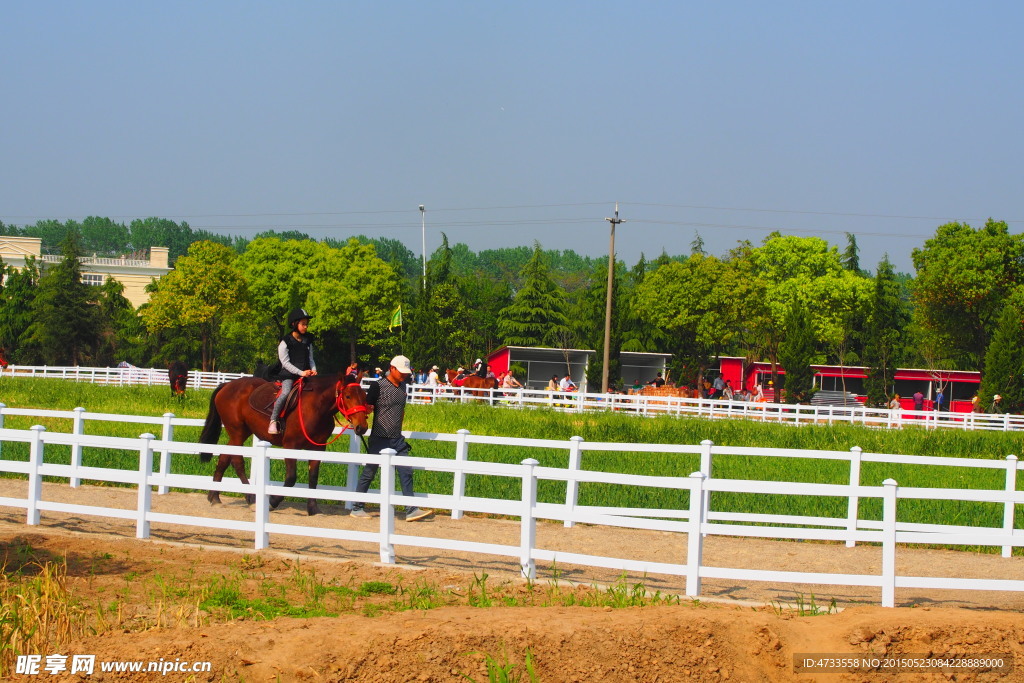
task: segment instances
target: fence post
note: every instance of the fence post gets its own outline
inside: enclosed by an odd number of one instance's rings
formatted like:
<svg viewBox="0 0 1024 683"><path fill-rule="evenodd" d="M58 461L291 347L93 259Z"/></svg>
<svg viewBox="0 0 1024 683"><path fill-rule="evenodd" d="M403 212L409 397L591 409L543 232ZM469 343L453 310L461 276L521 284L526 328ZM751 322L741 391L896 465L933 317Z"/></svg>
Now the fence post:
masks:
<svg viewBox="0 0 1024 683"><path fill-rule="evenodd" d="M1018 456L1010 454L1006 457L1007 465L1005 484L1006 493L1012 494L1016 492L1016 478L1018 460ZM1007 501L1004 505L1004 531L1008 536L1012 536L1014 532L1015 504L1011 501ZM1006 545L1002 547L1002 557L1011 557L1013 545Z"/></svg>
<svg viewBox="0 0 1024 683"><path fill-rule="evenodd" d="M77 471L82 465L82 446L79 439L71 446L71 452L70 463L73 473ZM77 407L73 409L74 414L73 421L73 434L80 436L84 435L84 422L83 415L86 410L82 407ZM81 483L81 478L73 476L70 480L70 486L77 489Z"/></svg>
<svg viewBox="0 0 1024 683"><path fill-rule="evenodd" d="M459 429L456 434L456 439L455 462L461 464L465 464L468 459L468 448L467 437L471 432L467 429ZM453 496L455 497L456 505L460 504L465 494L465 482L466 474L463 468L454 472ZM455 506L451 512L451 519L456 520L463 518L463 510Z"/></svg>
<svg viewBox="0 0 1024 683"><path fill-rule="evenodd" d="M571 472L576 473L580 471L581 467L581 444L584 439L579 436L570 437L568 468ZM573 514L578 501L578 494L579 482L575 479L571 479L567 481L566 503L567 513ZM576 522L567 518L564 522L564 528L572 528Z"/></svg>
<svg viewBox="0 0 1024 683"><path fill-rule="evenodd" d="M702 526L706 520L705 509L704 472L692 472L690 478L692 486L690 490L689 522L690 526L687 536L687 557L686 596L694 598L700 597L701 583L700 573L702 560L703 544Z"/></svg>
<svg viewBox="0 0 1024 683"><path fill-rule="evenodd" d="M172 420L175 416L173 413L168 412L163 414L164 423L163 423L161 439L166 442L173 441L174 435ZM161 477L166 477L169 473L171 454L169 450L165 449L160 452L159 473ZM158 494L166 494L169 490L168 485L160 485L157 490Z"/></svg>
<svg viewBox="0 0 1024 683"><path fill-rule="evenodd" d="M391 538L394 534L394 526L395 516L393 506L391 502L394 486L394 471L391 462L392 458L397 452L393 449L388 448L382 450L380 454L385 460L380 467L380 493L381 497L380 508L380 556L382 564L395 564L395 553Z"/></svg>
<svg viewBox="0 0 1024 683"><path fill-rule="evenodd" d="M714 442L710 440L703 440L701 443L701 449L700 472L709 480L713 474L713 469L712 450ZM709 518L710 508L710 491L704 497L704 501L702 513L705 519Z"/></svg>
<svg viewBox="0 0 1024 683"><path fill-rule="evenodd" d="M347 470L345 490L348 492L354 492L357 486L359 471L359 464L353 462L347 464ZM354 454L359 454L361 441L358 435L353 432L350 434L349 447L349 453ZM345 508L349 510L353 509L354 502L348 499L345 503Z"/></svg>
<svg viewBox="0 0 1024 683"><path fill-rule="evenodd" d="M882 607L895 607L896 549L896 526L898 483L890 478L883 481L883 505L882 528L883 545L882 550L882 574L881 578L882 600Z"/></svg>
<svg viewBox="0 0 1024 683"><path fill-rule="evenodd" d="M536 520L534 513L537 497L537 480L534 474L535 467L540 463L535 459L529 458L522 461L524 468L522 480L522 500L520 558L521 571L524 577L532 580L536 578L536 569L533 557L533 550L536 543Z"/></svg>
<svg viewBox="0 0 1024 683"><path fill-rule="evenodd" d="M136 538L141 539L149 538L150 532L150 523L148 519L148 514L151 510L152 492L149 481L153 468L153 455L152 442L156 437L150 433L144 433L140 435L141 442L139 464L138 498L136 524Z"/></svg>
<svg viewBox="0 0 1024 683"><path fill-rule="evenodd" d="M4 418L5 420L4 412L4 408L7 406L3 403L0 403L0 429L4 429ZM0 452L2 452L2 442L0 442Z"/></svg>
<svg viewBox="0 0 1024 683"><path fill-rule="evenodd" d="M270 459L268 453L272 443L255 438L254 445L258 449L251 460L252 482L255 489L255 533L254 546L257 551L269 547L269 535L266 529L269 519L269 502L266 488L270 480Z"/></svg>
<svg viewBox="0 0 1024 683"><path fill-rule="evenodd" d="M849 483L851 487L860 487L861 475L862 447L855 447L850 448L851 453L850 460L850 472ZM851 491L848 500L848 511L847 532L856 532L859 513L859 497L855 492ZM854 539L848 538L846 542L846 547L853 547L857 544Z"/></svg>
<svg viewBox="0 0 1024 683"><path fill-rule="evenodd" d="M38 508L41 492L41 477L39 473L39 467L43 464L44 450L44 445L42 441L42 434L46 428L41 425L35 425L30 428L33 432L30 443L27 506L27 525L36 525L40 524L40 513Z"/></svg>

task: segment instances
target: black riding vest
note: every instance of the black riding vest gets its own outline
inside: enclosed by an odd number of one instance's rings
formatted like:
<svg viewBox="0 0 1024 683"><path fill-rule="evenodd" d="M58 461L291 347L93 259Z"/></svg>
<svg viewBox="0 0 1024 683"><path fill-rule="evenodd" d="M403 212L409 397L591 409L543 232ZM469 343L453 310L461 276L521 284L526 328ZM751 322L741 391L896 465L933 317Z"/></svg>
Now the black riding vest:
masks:
<svg viewBox="0 0 1024 683"><path fill-rule="evenodd" d="M295 339L290 333L281 339L287 346L289 358L291 364L302 370L310 370L310 358L312 342L309 336L304 336L301 341ZM282 370L277 377L280 379L296 379L299 377L285 370Z"/></svg>

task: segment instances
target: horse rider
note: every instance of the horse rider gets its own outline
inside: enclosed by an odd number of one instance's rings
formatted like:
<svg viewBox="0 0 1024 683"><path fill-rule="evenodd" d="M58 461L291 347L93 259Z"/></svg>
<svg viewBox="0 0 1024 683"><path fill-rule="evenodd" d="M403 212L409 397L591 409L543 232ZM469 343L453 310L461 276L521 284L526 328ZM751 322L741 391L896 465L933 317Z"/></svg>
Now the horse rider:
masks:
<svg viewBox="0 0 1024 683"><path fill-rule="evenodd" d="M313 351L312 341L307 332L311 316L304 309L298 308L289 313L288 324L291 329L281 340L278 346L278 355L282 368L277 377L283 384L274 404L268 429L268 434L277 434L281 431L277 419L295 380L317 374Z"/></svg>
<svg viewBox="0 0 1024 683"><path fill-rule="evenodd" d="M347 367L345 380L346 384L355 383L360 383L360 372L358 362L352 362Z"/></svg>
<svg viewBox="0 0 1024 683"><path fill-rule="evenodd" d="M482 378L487 379L487 364L482 361L482 359L478 358L474 361L473 369L473 373Z"/></svg>

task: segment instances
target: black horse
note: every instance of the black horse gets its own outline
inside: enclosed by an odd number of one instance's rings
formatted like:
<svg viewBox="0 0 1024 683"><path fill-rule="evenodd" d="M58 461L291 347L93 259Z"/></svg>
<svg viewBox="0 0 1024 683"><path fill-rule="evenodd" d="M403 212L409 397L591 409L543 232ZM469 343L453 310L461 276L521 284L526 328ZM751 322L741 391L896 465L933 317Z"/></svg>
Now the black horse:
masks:
<svg viewBox="0 0 1024 683"><path fill-rule="evenodd" d="M169 365L168 374L172 396L182 396L184 395L188 379L188 367L181 361L175 361Z"/></svg>

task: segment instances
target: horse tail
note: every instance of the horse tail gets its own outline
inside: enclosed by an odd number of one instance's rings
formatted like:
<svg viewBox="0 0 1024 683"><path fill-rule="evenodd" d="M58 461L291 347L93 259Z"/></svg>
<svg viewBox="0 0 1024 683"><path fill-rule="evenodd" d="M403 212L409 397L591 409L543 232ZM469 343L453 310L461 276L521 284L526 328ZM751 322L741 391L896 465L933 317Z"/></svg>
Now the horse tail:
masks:
<svg viewBox="0 0 1024 683"><path fill-rule="evenodd" d="M227 384L220 384L211 395L209 411L202 431L199 439L199 443L206 444L216 444L219 440L222 429L222 422L215 401L216 397L219 392ZM212 458L213 453L201 453L200 458L201 462L209 462Z"/></svg>

